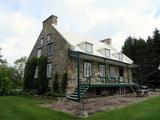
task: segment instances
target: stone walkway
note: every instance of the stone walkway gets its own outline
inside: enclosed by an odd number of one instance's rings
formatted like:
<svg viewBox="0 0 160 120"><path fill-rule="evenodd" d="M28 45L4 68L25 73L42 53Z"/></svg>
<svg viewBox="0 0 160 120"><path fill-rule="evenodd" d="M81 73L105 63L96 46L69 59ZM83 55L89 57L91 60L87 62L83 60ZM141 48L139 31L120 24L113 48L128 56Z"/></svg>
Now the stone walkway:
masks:
<svg viewBox="0 0 160 120"><path fill-rule="evenodd" d="M123 107L127 105L132 104L136 102L142 101L151 97L160 95L160 92L149 92L149 95L145 97L136 97L136 95L135 93L123 95L110 96L106 97L100 97L87 99L83 102L85 103L84 106L85 110L87 111L89 115L99 112L103 111L107 111L112 110L116 108ZM59 111L66 112L77 116L83 105L76 102L71 101L64 98L62 99L58 99L57 102L50 103L46 103L41 105L40 106L53 109Z"/></svg>

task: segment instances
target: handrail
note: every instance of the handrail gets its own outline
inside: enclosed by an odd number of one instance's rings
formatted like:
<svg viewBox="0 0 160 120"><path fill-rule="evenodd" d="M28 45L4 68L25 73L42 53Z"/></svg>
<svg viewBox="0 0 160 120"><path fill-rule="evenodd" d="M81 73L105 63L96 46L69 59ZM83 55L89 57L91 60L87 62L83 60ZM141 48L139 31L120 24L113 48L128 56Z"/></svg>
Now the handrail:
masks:
<svg viewBox="0 0 160 120"><path fill-rule="evenodd" d="M84 85L87 84L90 86L91 82L91 78L94 76L90 76L80 84Z"/></svg>

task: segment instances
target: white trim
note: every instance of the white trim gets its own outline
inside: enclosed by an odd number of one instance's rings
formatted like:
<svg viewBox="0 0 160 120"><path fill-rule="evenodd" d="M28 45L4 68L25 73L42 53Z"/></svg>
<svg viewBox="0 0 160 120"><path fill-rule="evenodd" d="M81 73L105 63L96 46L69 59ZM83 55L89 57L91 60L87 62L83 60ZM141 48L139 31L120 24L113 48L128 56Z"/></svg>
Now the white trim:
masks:
<svg viewBox="0 0 160 120"><path fill-rule="evenodd" d="M40 49L42 48L38 49L37 53L37 57L38 59L41 55L42 49Z"/></svg>
<svg viewBox="0 0 160 120"><path fill-rule="evenodd" d="M47 75L46 73L47 77L47 78L51 78L52 76L52 63L48 63L47 66Z"/></svg>
<svg viewBox="0 0 160 120"><path fill-rule="evenodd" d="M92 64L89 62L84 62L84 66L83 64L84 68L83 71L84 69L83 73L84 71L84 77L88 77L91 76L92 72Z"/></svg>

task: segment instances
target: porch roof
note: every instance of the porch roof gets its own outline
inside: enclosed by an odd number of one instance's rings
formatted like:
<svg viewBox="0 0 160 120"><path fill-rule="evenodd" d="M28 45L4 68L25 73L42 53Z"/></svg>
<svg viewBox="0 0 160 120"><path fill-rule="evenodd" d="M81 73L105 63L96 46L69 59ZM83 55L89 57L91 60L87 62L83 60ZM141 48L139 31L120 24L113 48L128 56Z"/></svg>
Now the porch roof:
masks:
<svg viewBox="0 0 160 120"><path fill-rule="evenodd" d="M136 67L138 66L134 64L130 64L120 61L107 58L94 55L93 55L86 53L75 51L73 51L69 49L69 56L73 57L77 57L77 54L79 54L80 59L90 60L91 61L95 61L103 63L107 63L108 64L120 66L127 67Z"/></svg>

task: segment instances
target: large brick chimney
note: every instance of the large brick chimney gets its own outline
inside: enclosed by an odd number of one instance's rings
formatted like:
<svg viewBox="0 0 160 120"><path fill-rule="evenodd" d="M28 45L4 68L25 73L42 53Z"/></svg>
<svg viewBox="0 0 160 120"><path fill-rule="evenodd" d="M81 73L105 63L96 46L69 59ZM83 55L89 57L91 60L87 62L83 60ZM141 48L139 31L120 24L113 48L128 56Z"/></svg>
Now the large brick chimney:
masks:
<svg viewBox="0 0 160 120"><path fill-rule="evenodd" d="M106 39L99 41L106 44L107 45L111 45L111 38L106 38Z"/></svg>
<svg viewBox="0 0 160 120"><path fill-rule="evenodd" d="M51 16L47 18L47 19L43 21L43 28L45 25L49 25L53 24L57 25L57 21L58 17L53 15L51 15Z"/></svg>

